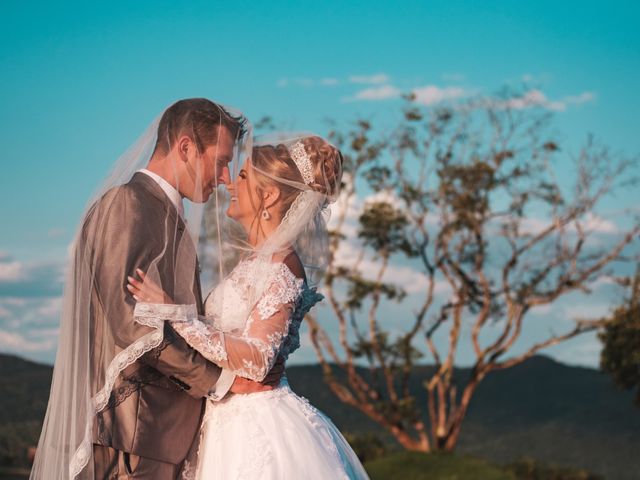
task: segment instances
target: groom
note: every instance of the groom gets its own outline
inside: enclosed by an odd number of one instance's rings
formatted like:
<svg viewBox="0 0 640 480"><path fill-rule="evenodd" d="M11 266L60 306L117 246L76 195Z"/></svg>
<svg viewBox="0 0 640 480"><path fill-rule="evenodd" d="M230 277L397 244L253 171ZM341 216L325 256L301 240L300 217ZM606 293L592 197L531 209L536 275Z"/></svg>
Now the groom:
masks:
<svg viewBox="0 0 640 480"><path fill-rule="evenodd" d="M167 291L178 295L183 283L189 285L189 293L202 314L202 298L194 246L185 234L185 225L182 215L182 197L197 203L205 203L217 186L230 182L228 164L232 158L236 140L244 133L244 118L232 116L217 104L205 99L185 99L177 102L165 111L158 126L158 139L147 167L135 173L129 182L108 192L89 212L83 225L81 238L91 243L94 284L90 312L93 337L91 363L94 392L100 391L105 380L105 358L98 358L112 342L115 352L119 352L153 330L133 320L134 301L126 289L127 275L139 268L146 271L153 265L161 282ZM164 322L163 342L120 372L113 387L106 407L97 413L93 426L93 466L95 479L175 479L179 475L190 447L198 434L206 398L221 400L227 392L248 393L269 389L278 384L284 368L282 362L276 365L263 384L239 378L209 362L193 349ZM178 269L187 269L188 282L179 282ZM181 258L194 259L181 266Z"/></svg>

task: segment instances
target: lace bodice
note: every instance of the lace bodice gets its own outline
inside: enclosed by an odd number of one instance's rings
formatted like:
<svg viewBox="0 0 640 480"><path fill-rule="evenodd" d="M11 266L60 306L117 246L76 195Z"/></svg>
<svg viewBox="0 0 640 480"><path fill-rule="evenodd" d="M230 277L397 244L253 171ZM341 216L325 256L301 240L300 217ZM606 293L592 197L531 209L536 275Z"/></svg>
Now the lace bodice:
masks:
<svg viewBox="0 0 640 480"><path fill-rule="evenodd" d="M269 263L267 271L256 272L256 263L250 259L241 262L225 280L211 292L205 303L205 318L198 318L195 306L150 304L141 302L137 304L135 314L142 317L160 318L171 321L173 329L205 357L223 368L230 370L237 375L257 381L262 381L280 354L285 358L300 346L299 331L302 320L311 307L323 297L314 290L308 287L303 279L296 277L284 263ZM252 300L252 293L257 286L262 293L256 302Z"/></svg>

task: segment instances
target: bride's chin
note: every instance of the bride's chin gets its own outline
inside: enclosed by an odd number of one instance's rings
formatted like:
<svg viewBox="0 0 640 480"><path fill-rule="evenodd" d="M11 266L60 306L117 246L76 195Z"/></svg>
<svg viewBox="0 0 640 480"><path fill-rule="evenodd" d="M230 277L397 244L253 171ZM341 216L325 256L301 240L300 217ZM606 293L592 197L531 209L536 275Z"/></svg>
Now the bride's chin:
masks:
<svg viewBox="0 0 640 480"><path fill-rule="evenodd" d="M237 214L234 212L232 207L229 207L225 213L226 213L226 216L234 220L237 220Z"/></svg>

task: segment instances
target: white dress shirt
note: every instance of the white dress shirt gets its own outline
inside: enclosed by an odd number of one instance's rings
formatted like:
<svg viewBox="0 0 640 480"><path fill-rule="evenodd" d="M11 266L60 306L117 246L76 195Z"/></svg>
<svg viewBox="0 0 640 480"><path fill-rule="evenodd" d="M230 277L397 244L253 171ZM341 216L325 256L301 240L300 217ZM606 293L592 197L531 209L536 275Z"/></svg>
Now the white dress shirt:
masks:
<svg viewBox="0 0 640 480"><path fill-rule="evenodd" d="M182 197L178 190L174 187L162 177L159 175L146 169L142 169L138 171L148 176L154 180L160 187L175 207L181 217L184 215L184 209L182 201ZM221 400L228 392L235 379L235 375L231 371L223 369L220 376L213 389L209 394L209 398L213 400Z"/></svg>

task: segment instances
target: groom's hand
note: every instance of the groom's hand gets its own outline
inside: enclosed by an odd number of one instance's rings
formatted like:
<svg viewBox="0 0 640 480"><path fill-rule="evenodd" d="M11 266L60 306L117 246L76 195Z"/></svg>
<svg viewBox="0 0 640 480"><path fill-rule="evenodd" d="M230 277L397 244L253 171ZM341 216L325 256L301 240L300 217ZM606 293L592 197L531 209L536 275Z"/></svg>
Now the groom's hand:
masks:
<svg viewBox="0 0 640 480"><path fill-rule="evenodd" d="M236 377L230 389L231 393L245 394L254 393L271 390L278 386L285 370L285 362L283 357L279 356L276 362L262 382L257 382L244 378L236 376Z"/></svg>

